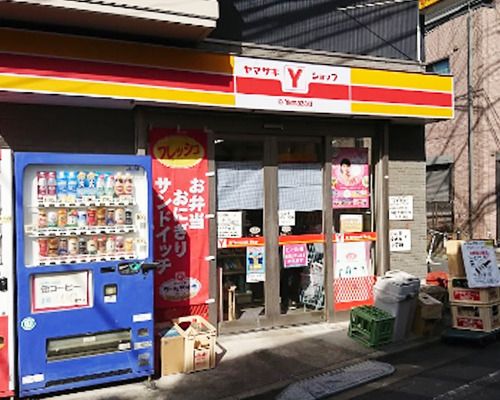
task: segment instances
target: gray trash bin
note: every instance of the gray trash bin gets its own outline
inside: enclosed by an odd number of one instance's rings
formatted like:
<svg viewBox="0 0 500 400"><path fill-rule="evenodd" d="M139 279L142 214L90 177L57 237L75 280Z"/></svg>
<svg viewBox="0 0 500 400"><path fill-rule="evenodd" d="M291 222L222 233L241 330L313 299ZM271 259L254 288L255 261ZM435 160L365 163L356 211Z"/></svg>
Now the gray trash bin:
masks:
<svg viewBox="0 0 500 400"><path fill-rule="evenodd" d="M419 278L405 272L396 270L387 272L385 276L379 277L374 287L375 301L375 306L389 313L395 317L393 340L395 342L405 339L410 332L415 312L420 284Z"/></svg>

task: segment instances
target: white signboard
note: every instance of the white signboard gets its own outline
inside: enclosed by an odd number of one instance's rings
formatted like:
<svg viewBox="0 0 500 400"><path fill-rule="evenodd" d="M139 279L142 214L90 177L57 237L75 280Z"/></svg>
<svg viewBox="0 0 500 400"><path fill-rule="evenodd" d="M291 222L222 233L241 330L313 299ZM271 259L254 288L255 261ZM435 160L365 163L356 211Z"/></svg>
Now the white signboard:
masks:
<svg viewBox="0 0 500 400"><path fill-rule="evenodd" d="M78 308L91 307L92 289L91 272L87 270L81 271L58 273L37 274L32 277L32 312L44 312L62 310L66 310Z"/></svg>
<svg viewBox="0 0 500 400"><path fill-rule="evenodd" d="M349 68L261 59L241 57L235 57L234 71L236 83L236 107L253 109L276 110L351 114L351 105L349 89L351 78L351 72Z"/></svg>
<svg viewBox="0 0 500 400"><path fill-rule="evenodd" d="M359 214L340 214L340 233L359 232L363 232L363 215Z"/></svg>
<svg viewBox="0 0 500 400"><path fill-rule="evenodd" d="M468 282L468 286L471 288L477 288L496 287L500 286L500 274L496 260L495 252L492 246L488 246L484 241L473 241L469 242L466 242L461 245L463 260Z"/></svg>
<svg viewBox="0 0 500 400"><path fill-rule="evenodd" d="M411 230L407 229L393 229L389 231L390 243L390 252L400 252L411 251Z"/></svg>
<svg viewBox="0 0 500 400"><path fill-rule="evenodd" d="M295 210L280 210L278 211L279 217L279 226L295 226Z"/></svg>
<svg viewBox="0 0 500 400"><path fill-rule="evenodd" d="M334 244L334 265L335 279L339 278L354 277L360 277L370 275L370 265L369 252L367 248L367 242L339 242Z"/></svg>
<svg viewBox="0 0 500 400"><path fill-rule="evenodd" d="M242 212L217 212L217 229L218 239L229 238L238 238L242 237Z"/></svg>
<svg viewBox="0 0 500 400"><path fill-rule="evenodd" d="M389 196L389 220L413 220L413 196Z"/></svg>

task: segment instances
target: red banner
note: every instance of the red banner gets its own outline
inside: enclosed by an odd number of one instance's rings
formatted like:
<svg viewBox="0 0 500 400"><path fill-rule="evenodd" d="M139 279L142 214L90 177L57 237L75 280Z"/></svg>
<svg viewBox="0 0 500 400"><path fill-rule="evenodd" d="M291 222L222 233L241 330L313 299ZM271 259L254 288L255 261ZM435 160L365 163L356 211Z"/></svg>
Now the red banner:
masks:
<svg viewBox="0 0 500 400"><path fill-rule="evenodd" d="M152 164L154 199L154 260L159 263L155 278L155 304L156 322L161 322L171 316L172 309L185 310L191 306L205 304L209 291L209 264L206 258L209 254L209 230L207 217L209 206L209 192L207 176L208 169L207 150L207 137L203 131L183 131L163 129L156 129L150 132L150 153L153 159Z"/></svg>

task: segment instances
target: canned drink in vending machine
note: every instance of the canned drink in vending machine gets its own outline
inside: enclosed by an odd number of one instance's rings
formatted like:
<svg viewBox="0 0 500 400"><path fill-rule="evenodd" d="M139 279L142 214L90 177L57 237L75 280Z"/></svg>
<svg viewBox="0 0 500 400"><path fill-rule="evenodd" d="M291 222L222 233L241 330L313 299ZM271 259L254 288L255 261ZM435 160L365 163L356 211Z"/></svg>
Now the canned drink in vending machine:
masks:
<svg viewBox="0 0 500 400"><path fill-rule="evenodd" d="M94 226L99 225L97 217L97 209L92 207L87 210L87 222L88 226Z"/></svg>
<svg viewBox="0 0 500 400"><path fill-rule="evenodd" d="M74 256L78 255L79 249L78 239L73 237L72 237L68 239L68 251L69 255Z"/></svg>
<svg viewBox="0 0 500 400"><path fill-rule="evenodd" d="M78 184L77 175L75 171L68 171L67 174L67 201L72 202L76 201L77 195L77 188Z"/></svg>
<svg viewBox="0 0 500 400"><path fill-rule="evenodd" d="M99 236L97 240L97 246L98 254L102 254L100 255L106 254L106 236Z"/></svg>
<svg viewBox="0 0 500 400"><path fill-rule="evenodd" d="M128 225L132 225L133 223L133 214L132 209L127 208L126 210L125 208L125 224Z"/></svg>
<svg viewBox="0 0 500 400"><path fill-rule="evenodd" d="M67 222L67 226L70 227L76 227L78 226L79 216L78 211L74 209L68 212Z"/></svg>
<svg viewBox="0 0 500 400"><path fill-rule="evenodd" d="M67 216L67 209L59 209L57 212L57 225L59 228L63 228L66 227L68 221Z"/></svg>
<svg viewBox="0 0 500 400"><path fill-rule="evenodd" d="M115 240L115 248L117 252L122 253L124 250L124 237L122 236L117 236Z"/></svg>
<svg viewBox="0 0 500 400"><path fill-rule="evenodd" d="M124 251L127 253L133 253L134 251L134 239L130 237L125 239L124 247Z"/></svg>
<svg viewBox="0 0 500 400"><path fill-rule="evenodd" d="M48 239L46 238L40 238L38 239L39 251L39 256L42 257L47 257L48 255Z"/></svg>
<svg viewBox="0 0 500 400"><path fill-rule="evenodd" d="M47 214L47 225L49 228L56 227L57 227L58 223L58 215L56 211L48 211Z"/></svg>
<svg viewBox="0 0 500 400"><path fill-rule="evenodd" d="M58 254L60 256L64 256L68 255L68 239L66 238L61 238L59 239Z"/></svg>
<svg viewBox="0 0 500 400"><path fill-rule="evenodd" d="M90 255L96 255L97 253L97 241L96 237L92 237L88 239L87 244L87 253Z"/></svg>
<svg viewBox="0 0 500 400"><path fill-rule="evenodd" d="M106 224L107 226L111 226L115 225L115 210L111 208L108 208L106 212Z"/></svg>
<svg viewBox="0 0 500 400"><path fill-rule="evenodd" d="M78 252L80 255L84 255L87 254L87 241L84 237L80 237L78 240Z"/></svg>
<svg viewBox="0 0 500 400"><path fill-rule="evenodd" d="M37 191L38 199L41 200L47 195L47 172L45 171L38 171L37 174Z"/></svg>
<svg viewBox="0 0 500 400"><path fill-rule="evenodd" d="M117 225L124 225L125 223L125 209L120 207L115 210L115 220Z"/></svg>
<svg viewBox="0 0 500 400"><path fill-rule="evenodd" d="M42 209L39 209L38 214L38 220L37 224L38 228L47 228L48 225L47 216L46 210Z"/></svg>
<svg viewBox="0 0 500 400"><path fill-rule="evenodd" d="M133 183L133 178L131 174L130 173L126 173L124 176L124 194L129 196L133 194L133 188L134 190Z"/></svg>
<svg viewBox="0 0 500 400"><path fill-rule="evenodd" d="M50 196L56 196L57 192L57 183L56 172L54 171L48 171L47 174L47 195Z"/></svg>
<svg viewBox="0 0 500 400"><path fill-rule="evenodd" d="M100 226L105 226L106 224L106 208L102 207L101 207L97 209L97 225Z"/></svg>
<svg viewBox="0 0 500 400"><path fill-rule="evenodd" d="M81 210L78 210L78 227L83 228L87 227L87 210L83 210L85 209Z"/></svg>
<svg viewBox="0 0 500 400"><path fill-rule="evenodd" d="M60 201L66 201L67 197L68 181L66 171L58 171L57 174L56 181L57 195L57 199Z"/></svg>
<svg viewBox="0 0 500 400"><path fill-rule="evenodd" d="M58 256L59 244L59 239L57 238L52 238L48 239L48 257L56 257Z"/></svg>
<svg viewBox="0 0 500 400"><path fill-rule="evenodd" d="M115 252L115 238L112 236L108 236L106 242L106 253L109 255L113 255Z"/></svg>

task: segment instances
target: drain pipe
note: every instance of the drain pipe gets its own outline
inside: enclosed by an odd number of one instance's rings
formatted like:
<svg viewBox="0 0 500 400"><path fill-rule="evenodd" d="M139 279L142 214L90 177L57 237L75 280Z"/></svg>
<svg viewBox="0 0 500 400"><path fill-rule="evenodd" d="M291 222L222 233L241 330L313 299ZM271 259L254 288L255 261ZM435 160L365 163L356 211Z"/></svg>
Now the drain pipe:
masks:
<svg viewBox="0 0 500 400"><path fill-rule="evenodd" d="M473 239L473 190L474 186L473 177L473 125L473 108L472 85L472 20L470 2L468 3L467 24L467 112L468 146L468 222L469 238Z"/></svg>

